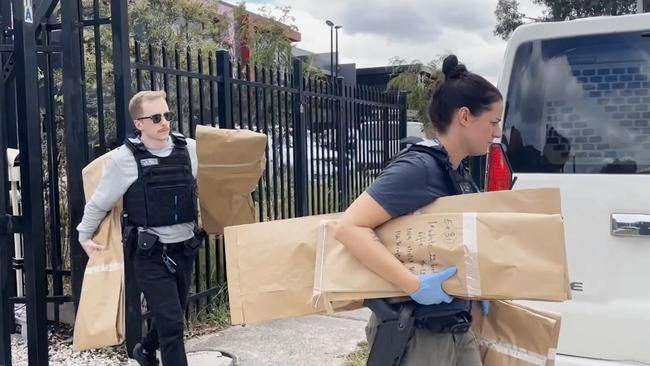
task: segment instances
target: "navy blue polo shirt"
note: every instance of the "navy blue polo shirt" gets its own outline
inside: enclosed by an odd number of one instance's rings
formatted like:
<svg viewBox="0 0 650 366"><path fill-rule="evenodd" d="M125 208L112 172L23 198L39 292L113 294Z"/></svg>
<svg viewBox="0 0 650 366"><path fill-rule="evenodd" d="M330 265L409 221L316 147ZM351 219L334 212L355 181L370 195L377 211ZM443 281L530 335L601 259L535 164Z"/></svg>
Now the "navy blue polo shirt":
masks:
<svg viewBox="0 0 650 366"><path fill-rule="evenodd" d="M394 218L408 214L430 204L438 198L454 194L444 167L431 155L420 151L409 151L400 156L388 166L384 170L376 180L365 191ZM430 305L429 307L446 311L452 309L460 311L469 311L471 303L455 297L451 304Z"/></svg>
<svg viewBox="0 0 650 366"><path fill-rule="evenodd" d="M371 185L367 188L366 192L393 217L405 215L433 202L437 198L453 194L447 174L433 156L423 152L415 151L409 151L400 156L387 167L383 171Z"/></svg>

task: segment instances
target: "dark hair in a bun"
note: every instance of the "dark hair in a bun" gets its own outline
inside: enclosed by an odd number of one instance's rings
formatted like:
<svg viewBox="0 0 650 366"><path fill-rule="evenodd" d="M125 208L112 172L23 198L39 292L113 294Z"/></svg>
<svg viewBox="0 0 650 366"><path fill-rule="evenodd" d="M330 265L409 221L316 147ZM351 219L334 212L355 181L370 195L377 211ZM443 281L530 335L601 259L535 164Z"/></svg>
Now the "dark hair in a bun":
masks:
<svg viewBox="0 0 650 366"><path fill-rule="evenodd" d="M468 72L464 64L459 64L458 58L454 55L450 55L444 59L442 69L443 73L445 76L445 80L449 80L451 79L458 78L464 74Z"/></svg>
<svg viewBox="0 0 650 366"><path fill-rule="evenodd" d="M428 110L429 118L436 130L441 133L445 133L450 125L453 114L462 107L467 107L473 115L478 115L488 110L492 103L503 100L502 95L496 87L484 78L478 75L468 71L465 65L459 63L458 58L454 55L449 55L444 60L442 66L442 71L444 75L444 79L440 80L431 98Z"/></svg>

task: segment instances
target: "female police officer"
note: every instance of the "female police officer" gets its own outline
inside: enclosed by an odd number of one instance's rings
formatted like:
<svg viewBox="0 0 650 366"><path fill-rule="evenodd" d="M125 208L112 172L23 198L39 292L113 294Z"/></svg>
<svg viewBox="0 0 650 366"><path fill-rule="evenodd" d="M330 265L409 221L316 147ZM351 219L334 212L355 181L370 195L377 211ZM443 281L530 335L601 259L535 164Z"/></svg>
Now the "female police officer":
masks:
<svg viewBox="0 0 650 366"><path fill-rule="evenodd" d="M376 273L395 284L411 297L420 306L430 306L433 314L431 320L418 324L402 358L402 365L469 366L481 365L476 339L470 330L462 333L448 331L450 327L444 322L466 320L469 324L471 317L435 317L436 308L447 314L468 314L471 302L450 297L442 288L442 283L456 273L456 267L452 266L440 272L418 276L412 273L395 257L390 253L374 234L373 229L394 217L405 215L433 202L438 197L471 192L475 186L462 162L466 157L486 154L490 143L501 136L500 123L503 110L502 96L496 87L482 77L468 71L464 65L459 64L456 56L450 54L443 62L444 79L436 86L427 112L436 132L435 138L418 143L397 157L382 173L367 190L358 197L342 216L336 236L354 256ZM369 343L373 342L380 319L373 313L367 328Z"/></svg>

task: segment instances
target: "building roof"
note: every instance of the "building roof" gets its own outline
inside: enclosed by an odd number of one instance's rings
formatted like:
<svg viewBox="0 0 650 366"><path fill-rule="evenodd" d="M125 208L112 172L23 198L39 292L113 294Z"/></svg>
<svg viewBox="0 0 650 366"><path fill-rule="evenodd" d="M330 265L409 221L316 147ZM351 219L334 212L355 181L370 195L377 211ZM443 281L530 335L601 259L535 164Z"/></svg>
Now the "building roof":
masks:
<svg viewBox="0 0 650 366"><path fill-rule="evenodd" d="M408 69L415 68L419 67L421 73L425 73L430 74L431 70L426 65L414 64L408 64L410 65L388 66L384 66L361 68L357 68L357 75L363 75L386 74L392 74L397 71L398 73L404 71Z"/></svg>

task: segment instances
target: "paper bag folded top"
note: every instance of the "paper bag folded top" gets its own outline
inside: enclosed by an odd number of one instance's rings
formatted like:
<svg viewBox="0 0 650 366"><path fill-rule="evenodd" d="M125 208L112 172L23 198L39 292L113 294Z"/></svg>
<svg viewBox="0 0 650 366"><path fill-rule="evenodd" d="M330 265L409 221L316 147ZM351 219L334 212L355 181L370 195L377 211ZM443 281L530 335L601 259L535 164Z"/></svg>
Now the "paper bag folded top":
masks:
<svg viewBox="0 0 650 366"><path fill-rule="evenodd" d="M198 175L198 186L202 226L210 234L222 234L224 226L238 225L256 222L254 206L251 195L255 189L264 170L266 162L265 151L267 139L266 135L249 130L221 129L214 127L198 125L196 131L197 143Z"/></svg>

